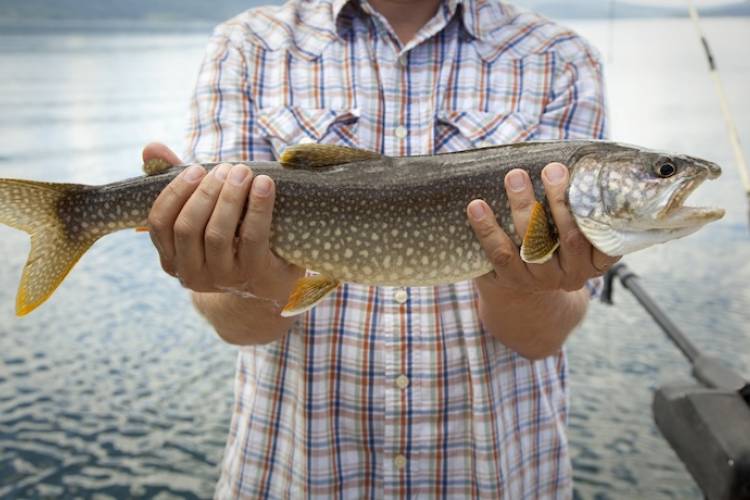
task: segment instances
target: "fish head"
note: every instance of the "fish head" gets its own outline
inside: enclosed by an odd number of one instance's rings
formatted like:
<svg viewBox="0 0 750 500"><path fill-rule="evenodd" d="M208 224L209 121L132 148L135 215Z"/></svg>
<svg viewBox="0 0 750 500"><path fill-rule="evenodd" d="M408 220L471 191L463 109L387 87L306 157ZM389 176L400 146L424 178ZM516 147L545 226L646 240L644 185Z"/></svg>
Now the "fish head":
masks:
<svg viewBox="0 0 750 500"><path fill-rule="evenodd" d="M571 210L580 229L595 247L609 256L624 255L656 244L683 237L696 231L706 224L719 219L725 214L721 208L684 206L686 199L705 179L717 179L722 169L714 163L690 156L666 153L610 143L606 145L583 148L571 161L572 172L568 195Z"/></svg>

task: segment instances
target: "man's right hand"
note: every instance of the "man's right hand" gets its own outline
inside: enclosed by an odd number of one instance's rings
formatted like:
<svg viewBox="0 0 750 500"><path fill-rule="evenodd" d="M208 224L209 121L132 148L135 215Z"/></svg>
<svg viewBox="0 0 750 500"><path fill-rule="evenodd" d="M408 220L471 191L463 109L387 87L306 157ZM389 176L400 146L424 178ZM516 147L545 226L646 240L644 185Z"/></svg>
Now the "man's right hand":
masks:
<svg viewBox="0 0 750 500"><path fill-rule="evenodd" d="M195 165L189 167L174 179L161 193L153 205L148 218L151 238L158 251L163 269L172 276L178 277L183 286L199 293L195 302L211 322L211 313L200 306L210 302L200 300L200 295L228 291L259 299L269 299L279 305L273 308L277 316L297 280L304 275L304 270L281 259L271 251L269 243L270 229L275 196L274 182L265 175L254 176L250 168L244 165L220 164L208 174L202 167ZM165 146L160 144L149 144L143 151L144 162L154 158L161 158L172 164L180 164L179 158ZM242 211L247 203L248 209L241 221ZM237 310L236 298L232 308Z"/></svg>

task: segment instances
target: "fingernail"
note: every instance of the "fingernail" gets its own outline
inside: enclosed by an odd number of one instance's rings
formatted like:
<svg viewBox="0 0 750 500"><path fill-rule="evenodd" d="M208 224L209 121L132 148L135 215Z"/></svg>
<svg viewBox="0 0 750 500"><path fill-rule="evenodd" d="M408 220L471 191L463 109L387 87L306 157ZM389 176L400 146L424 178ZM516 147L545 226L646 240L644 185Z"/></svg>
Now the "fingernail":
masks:
<svg viewBox="0 0 750 500"><path fill-rule="evenodd" d="M192 165L185 170L183 174L185 180L189 182L194 182L201 178L204 172L203 168L197 165Z"/></svg>
<svg viewBox="0 0 750 500"><path fill-rule="evenodd" d="M249 171L248 168L242 165L234 165L231 169L229 176L230 182L235 185L241 185L247 176Z"/></svg>
<svg viewBox="0 0 750 500"><path fill-rule="evenodd" d="M508 175L508 182L510 189L514 192L520 192L525 188L526 184L526 177L522 172L518 171L511 171Z"/></svg>
<svg viewBox="0 0 750 500"><path fill-rule="evenodd" d="M227 164L220 164L214 168L213 173L215 177L219 180L223 182L225 180L230 169L230 166Z"/></svg>
<svg viewBox="0 0 750 500"><path fill-rule="evenodd" d="M271 181L269 177L262 175L256 178L253 183L253 193L259 196L266 196L270 193L271 189Z"/></svg>
<svg viewBox="0 0 750 500"><path fill-rule="evenodd" d="M551 184L555 185L560 183L564 179L566 172L566 170L564 166L558 163L552 163L545 167L544 172L547 179Z"/></svg>
<svg viewBox="0 0 750 500"><path fill-rule="evenodd" d="M486 211L483 202L474 201L469 206L469 211L471 215L474 220L478 221L484 218Z"/></svg>

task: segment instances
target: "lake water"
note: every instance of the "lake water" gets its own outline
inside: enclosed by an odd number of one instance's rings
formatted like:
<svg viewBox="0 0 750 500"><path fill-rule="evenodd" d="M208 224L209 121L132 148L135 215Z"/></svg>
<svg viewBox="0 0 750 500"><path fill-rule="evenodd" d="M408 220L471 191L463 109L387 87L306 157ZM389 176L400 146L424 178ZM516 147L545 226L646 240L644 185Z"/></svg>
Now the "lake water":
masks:
<svg viewBox="0 0 750 500"><path fill-rule="evenodd" d="M128 231L97 242L49 302L29 317L17 319L13 312L15 289L29 248L26 235L2 226L0 234L0 497L81 497L99 493L101 498L141 496L208 497L213 490L229 423L235 355L192 310L185 292L161 271L148 237ZM595 42L607 61L613 139L706 157L726 166L721 180L702 187L691 203L727 207L727 218L686 239L639 253L626 259L651 293L700 347L750 376L750 234L747 223L747 206L735 167L711 79L692 25L685 19L568 23ZM141 33L36 32L32 34L0 33L0 176L102 184L139 174L141 147L154 139L181 148L189 97L207 34ZM652 423L650 404L654 388L673 379L689 380L689 366L627 293L618 288L616 308L593 304L585 323L569 342L572 391L570 433L578 498L701 498L700 492ZM712 19L705 22L742 136L750 145L750 105L746 97L750 74L750 19Z"/></svg>

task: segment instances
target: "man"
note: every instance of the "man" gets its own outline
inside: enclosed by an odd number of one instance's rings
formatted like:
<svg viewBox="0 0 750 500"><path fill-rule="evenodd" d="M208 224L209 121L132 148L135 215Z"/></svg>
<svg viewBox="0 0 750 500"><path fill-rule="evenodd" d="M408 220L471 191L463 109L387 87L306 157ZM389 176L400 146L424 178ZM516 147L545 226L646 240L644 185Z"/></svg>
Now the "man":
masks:
<svg viewBox="0 0 750 500"><path fill-rule="evenodd" d="M495 270L477 280L436 287L394 288L346 284L307 314L286 320L278 314L296 280L306 272L276 257L268 243L275 192L273 181L242 166L225 164L208 173L193 166L169 185L153 206L149 221L163 268L192 290L195 305L225 341L239 346L234 413L216 497L318 498L473 497L514 499L571 496L571 474L565 430L567 387L563 342L584 315L588 297L584 284L615 261L593 249L576 228L565 206L566 168L558 163L546 166L543 177L562 245L550 263L524 265L514 244L498 226L487 204L475 199L466 214ZM600 63L591 48L576 35L544 19L491 0L293 0L283 6L253 9L216 28L200 72L193 104L189 159L203 161L271 160L288 145L305 142L335 143L395 155L427 154L533 139L605 137L605 115ZM516 229L523 235L534 197L528 175L515 169L505 179ZM175 163L180 160L162 145L149 145L143 159L159 157ZM241 210L249 196L248 214L240 221Z"/></svg>

